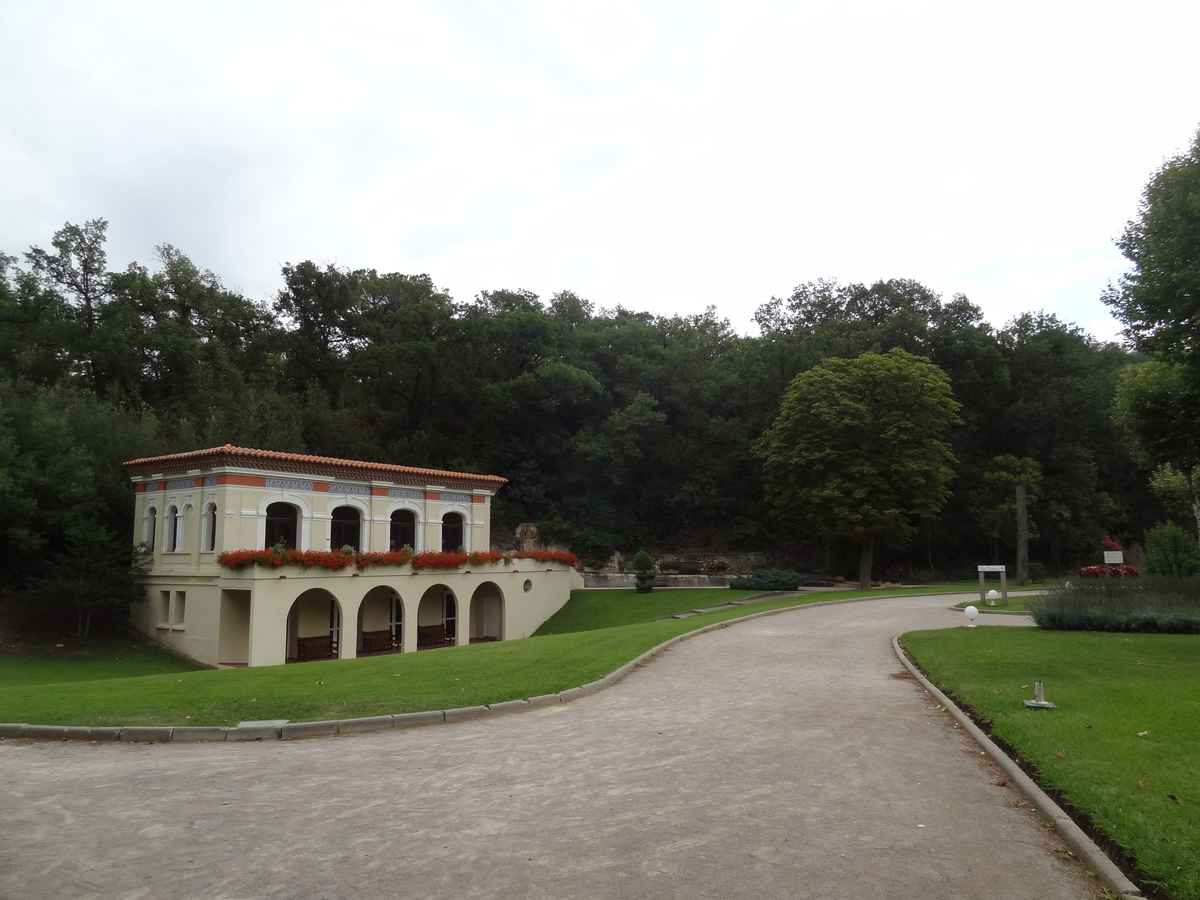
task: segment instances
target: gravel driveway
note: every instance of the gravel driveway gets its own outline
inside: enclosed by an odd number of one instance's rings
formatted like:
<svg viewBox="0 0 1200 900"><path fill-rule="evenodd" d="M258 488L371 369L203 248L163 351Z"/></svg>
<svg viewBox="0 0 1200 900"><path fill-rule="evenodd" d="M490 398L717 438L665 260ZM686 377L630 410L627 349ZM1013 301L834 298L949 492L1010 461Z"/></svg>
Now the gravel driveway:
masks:
<svg viewBox="0 0 1200 900"><path fill-rule="evenodd" d="M448 726L299 742L211 745L132 745L0 741L0 895L7 897L632 897L988 898L1091 898L1097 889L1014 793L915 683L901 676L889 639L903 630L960 624L962 614L945 609L958 599L943 596L850 603L766 617L683 642L611 689L564 705ZM995 625L1024 624L1024 617L997 616Z"/></svg>

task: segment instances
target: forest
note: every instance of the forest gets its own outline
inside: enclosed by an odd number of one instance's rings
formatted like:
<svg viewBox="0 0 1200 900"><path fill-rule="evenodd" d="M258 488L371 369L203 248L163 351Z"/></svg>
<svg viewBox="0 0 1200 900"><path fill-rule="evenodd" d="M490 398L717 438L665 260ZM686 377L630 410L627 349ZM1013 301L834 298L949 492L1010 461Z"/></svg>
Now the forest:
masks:
<svg viewBox="0 0 1200 900"><path fill-rule="evenodd" d="M1200 142L1155 175L1120 244L1133 268L1105 299L1129 328L1129 346L1099 342L1052 312L1034 309L994 328L971 299L900 277L868 284L811 281L757 306L758 335L740 335L714 307L689 316L661 316L620 306L602 307L568 290L544 298L518 289L485 290L468 300L451 297L430 275L348 269L302 261L283 266L274 298L243 297L174 246L160 245L155 259L110 270L103 218L70 225L0 257L0 500L5 510L1 589L17 589L128 554L132 501L122 459L226 443L502 474L511 480L495 503L493 533L502 545L519 522L537 522L544 536L595 562L616 550L759 549L788 564L850 575L855 555L819 527L796 534L771 514L755 442L772 423L790 381L823 360L897 348L929 360L946 373L961 411L950 438L956 465L947 500L905 540L880 547L876 571L882 575L953 574L984 560L1011 561L1015 537L1009 469L1016 463L1037 470L1030 502L1031 560L1051 573L1095 561L1104 535L1136 544L1149 526L1172 515L1168 495L1150 491L1150 481L1167 461L1186 474L1195 442L1180 431L1181 397L1197 395L1194 325L1178 310L1179 284L1154 285L1165 254L1194 279L1198 212L1166 218L1185 234L1157 234L1153 216L1200 172ZM1175 366L1183 383L1157 422L1142 422L1130 386L1154 366Z"/></svg>

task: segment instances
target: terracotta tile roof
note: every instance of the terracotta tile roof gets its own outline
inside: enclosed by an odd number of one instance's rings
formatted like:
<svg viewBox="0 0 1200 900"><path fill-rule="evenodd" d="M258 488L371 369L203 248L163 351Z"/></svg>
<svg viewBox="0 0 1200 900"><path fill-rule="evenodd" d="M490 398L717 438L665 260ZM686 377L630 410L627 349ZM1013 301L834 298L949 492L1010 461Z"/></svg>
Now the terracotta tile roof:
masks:
<svg viewBox="0 0 1200 900"><path fill-rule="evenodd" d="M437 479L467 480L492 484L498 487L506 483L507 479L500 476L392 464L242 447L227 444L218 447L128 460L122 464L128 467L143 467L157 465L166 467L223 458L231 465L240 461L251 464L276 463L292 466L308 466L357 472L363 474L415 476Z"/></svg>

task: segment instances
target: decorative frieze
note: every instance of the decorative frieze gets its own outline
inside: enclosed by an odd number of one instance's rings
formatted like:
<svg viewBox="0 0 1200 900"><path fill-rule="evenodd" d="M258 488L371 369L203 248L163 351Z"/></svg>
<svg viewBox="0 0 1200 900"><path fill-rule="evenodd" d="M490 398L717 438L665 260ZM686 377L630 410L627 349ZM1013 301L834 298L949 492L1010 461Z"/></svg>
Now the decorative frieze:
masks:
<svg viewBox="0 0 1200 900"><path fill-rule="evenodd" d="M395 498L419 500L424 499L425 494L424 490L417 488L393 487L389 489L389 496Z"/></svg>
<svg viewBox="0 0 1200 900"><path fill-rule="evenodd" d="M216 486L219 482L217 476L213 475L209 475L204 477L203 482L205 487L209 487Z"/></svg>
<svg viewBox="0 0 1200 900"><path fill-rule="evenodd" d="M459 503L472 503L472 495L466 493L447 491L442 491L441 498L444 502Z"/></svg>
<svg viewBox="0 0 1200 900"><path fill-rule="evenodd" d="M329 490L332 493L337 493L349 495L370 496L371 492L370 485L337 482L330 485Z"/></svg>
<svg viewBox="0 0 1200 900"><path fill-rule="evenodd" d="M272 476L266 477L266 485L267 489L288 490L309 491L313 491L313 484L312 480Z"/></svg>
<svg viewBox="0 0 1200 900"><path fill-rule="evenodd" d="M186 478L176 478L167 480L165 483L167 490L180 490L195 487L196 479L191 476Z"/></svg>

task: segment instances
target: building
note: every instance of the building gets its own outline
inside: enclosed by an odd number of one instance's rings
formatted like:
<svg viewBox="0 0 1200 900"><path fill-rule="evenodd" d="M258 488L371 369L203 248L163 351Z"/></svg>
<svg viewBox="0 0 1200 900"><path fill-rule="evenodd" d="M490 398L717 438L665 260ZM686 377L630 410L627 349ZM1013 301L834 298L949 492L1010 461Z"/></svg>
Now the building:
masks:
<svg viewBox="0 0 1200 900"><path fill-rule="evenodd" d="M253 666L404 651L527 637L567 601L571 589L583 585L567 554L502 555L490 552L490 518L493 496L507 481L502 477L226 446L126 461L135 489L135 543L149 551L144 602L133 605L132 621L139 630L188 657L210 665Z"/></svg>

